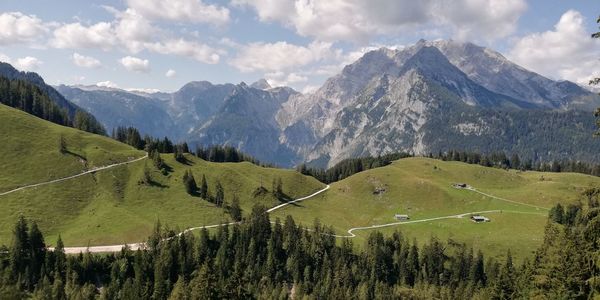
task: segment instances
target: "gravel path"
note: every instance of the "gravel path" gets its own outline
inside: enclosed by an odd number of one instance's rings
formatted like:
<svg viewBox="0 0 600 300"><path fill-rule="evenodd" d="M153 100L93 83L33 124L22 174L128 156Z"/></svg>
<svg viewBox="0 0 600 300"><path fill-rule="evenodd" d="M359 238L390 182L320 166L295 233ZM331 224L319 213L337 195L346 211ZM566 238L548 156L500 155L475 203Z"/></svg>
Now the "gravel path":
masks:
<svg viewBox="0 0 600 300"><path fill-rule="evenodd" d="M65 247L64 249L66 254L76 254L88 251L92 253L105 252L117 252L121 251L123 247L128 247L132 250L142 249L146 247L145 243L131 243L133 244L109 245L100 246L80 247ZM288 205L302 201L313 197L328 190L331 187L328 184L326 187L310 195L300 198L278 205L267 210L266 213L270 213L274 211L282 208ZM178 236L191 231L198 230L206 228L206 229L232 225L239 223L240 222L229 222L231 223L226 223L202 226L188 228L176 235ZM48 249L53 250L53 247Z"/></svg>
<svg viewBox="0 0 600 300"><path fill-rule="evenodd" d="M108 169L127 164L133 163L147 158L147 153L145 156L132 160L124 162L112 164L110 165L93 168L87 171L74 175L49 181L40 183L23 186L12 190L0 193L0 196L2 196L26 189L33 188L46 185L60 182L64 181L83 176L89 174Z"/></svg>

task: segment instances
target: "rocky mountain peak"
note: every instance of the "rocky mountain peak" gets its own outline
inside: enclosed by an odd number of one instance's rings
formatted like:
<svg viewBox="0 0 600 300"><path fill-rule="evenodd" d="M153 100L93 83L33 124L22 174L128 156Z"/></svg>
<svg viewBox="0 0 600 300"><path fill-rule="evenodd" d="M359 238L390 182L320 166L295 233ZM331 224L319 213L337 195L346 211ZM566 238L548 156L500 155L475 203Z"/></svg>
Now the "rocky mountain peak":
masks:
<svg viewBox="0 0 600 300"><path fill-rule="evenodd" d="M263 90L267 90L272 88L272 86L268 83L266 79L262 78L257 81L251 84L250 87L257 89Z"/></svg>

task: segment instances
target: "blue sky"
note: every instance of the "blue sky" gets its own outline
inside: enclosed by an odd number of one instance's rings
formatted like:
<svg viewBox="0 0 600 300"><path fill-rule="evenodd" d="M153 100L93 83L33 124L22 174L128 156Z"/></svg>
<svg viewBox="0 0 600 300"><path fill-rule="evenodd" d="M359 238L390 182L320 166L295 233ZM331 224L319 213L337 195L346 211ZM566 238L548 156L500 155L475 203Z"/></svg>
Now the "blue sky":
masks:
<svg viewBox="0 0 600 300"><path fill-rule="evenodd" d="M578 0L422 0L234 0L230 1L192 0L96 0L86 1L64 0L3 0L0 4L0 60L8 61L20 69L38 72L51 84L97 84L140 89L176 90L189 81L206 80L216 83L244 81L248 83L266 77L272 85L289 85L301 91L311 91L367 51L383 46L400 48L421 39L454 39L474 42L497 50L520 65L554 79L567 79L583 84L600 70L600 44L588 36L599 27L595 22L600 12L600 1Z"/></svg>

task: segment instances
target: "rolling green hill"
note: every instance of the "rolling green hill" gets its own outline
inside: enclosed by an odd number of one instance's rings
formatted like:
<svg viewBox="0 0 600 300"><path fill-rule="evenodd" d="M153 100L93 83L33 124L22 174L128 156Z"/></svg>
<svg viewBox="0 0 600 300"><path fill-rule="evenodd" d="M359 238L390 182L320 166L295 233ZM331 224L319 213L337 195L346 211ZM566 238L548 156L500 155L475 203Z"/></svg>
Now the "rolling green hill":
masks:
<svg viewBox="0 0 600 300"><path fill-rule="evenodd" d="M116 244L144 241L158 218L164 224L182 228L215 224L230 219L224 210L200 198L186 194L181 178L186 170L192 170L199 185L202 174L206 176L210 190L214 193L216 181L220 181L225 191L225 200L230 203L235 193L239 198L242 209L247 213L256 201L271 207L279 203L271 193L253 194L262 185L270 191L273 179L282 178L284 193L293 198L307 195L325 186L311 177L304 176L294 171L259 167L249 163L212 163L187 155L188 164L177 163L171 154L162 154L163 158L171 170L166 176L161 173L147 159L56 183L19 191L0 197L0 244L8 243L12 226L20 214L38 222L51 245L55 242L57 235L61 234L67 246ZM4 167L0 173L0 193L25 185L37 183L77 174L92 168L143 157L145 153L108 138L53 124L0 104L0 136L4 137L0 148L0 164ZM142 178L145 166L150 170L154 185L144 185L137 182ZM59 142L61 135L66 140L68 153L62 154L59 150Z"/></svg>
<svg viewBox="0 0 600 300"><path fill-rule="evenodd" d="M588 187L600 185L600 178L586 175L567 173L552 173L509 171L456 162L448 162L424 158L406 158L394 162L388 166L362 172L331 185L331 189L320 195L295 207L287 207L273 214L281 218L291 214L298 222L311 225L317 217L323 225L331 225L338 235L348 235L347 231L352 228L398 222L394 218L394 214L408 214L411 221L484 211L499 211L483 214L491 219L490 223L475 224L466 217L403 224L377 229L388 234L400 229L408 237L424 242L433 235L443 239L450 238L473 245L495 255L505 254L508 247L512 248L518 256L531 252L541 243L548 212L547 208L559 202L567 203L578 199L579 193ZM481 192L523 204L501 200L468 190L453 188L452 183L467 183ZM353 230L356 235L355 243L359 245L373 229Z"/></svg>
<svg viewBox="0 0 600 300"><path fill-rule="evenodd" d="M317 219L333 228L339 236L354 236L355 245L361 245L373 228L357 228L395 223L394 214L408 214L411 218L406 223L376 229L388 234L400 229L406 236L424 242L432 236L468 243L493 255L503 255L509 246L519 258L534 250L541 242L549 208L558 202L567 203L577 200L582 190L600 184L600 178L578 174L510 171L455 162L448 162L424 158L409 158L396 161L388 166L362 172L331 185L330 190L312 198L273 212L272 219L289 215L308 227ZM162 154L170 172L164 174L155 168L150 160L145 159L60 182L23 190L0 196L0 244L9 242L11 226L20 214L37 221L52 244L60 233L67 246L119 244L144 241L157 219L169 226L181 229L230 221L230 217L224 210L205 200L186 194L182 180L185 171L191 170L199 185L203 174L207 177L209 188L214 195L216 181L224 186L226 203L230 203L235 194L246 214L256 202L271 207L280 203L270 191L273 180L282 179L284 193L292 199L308 195L325 186L315 179L290 170L259 167L250 163L211 163L187 154L187 163L176 162L172 154ZM0 174L0 194L18 187L73 175L98 167L140 158L146 154L108 138L53 124L0 104L0 134L5 142L0 145L2 170ZM476 224L469 220L469 213L482 211L492 222ZM145 168L151 171L152 185L140 184ZM467 183L477 191L453 188L453 183ZM59 144L61 137L66 141L67 152L61 154ZM262 185L267 190L258 193Z"/></svg>

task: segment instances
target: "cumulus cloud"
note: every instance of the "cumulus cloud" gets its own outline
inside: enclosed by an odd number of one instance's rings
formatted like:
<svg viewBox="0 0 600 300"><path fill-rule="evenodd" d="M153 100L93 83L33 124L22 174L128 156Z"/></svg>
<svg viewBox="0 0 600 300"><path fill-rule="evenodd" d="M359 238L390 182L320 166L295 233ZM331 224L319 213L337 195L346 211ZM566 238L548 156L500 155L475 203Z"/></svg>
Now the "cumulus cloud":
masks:
<svg viewBox="0 0 600 300"><path fill-rule="evenodd" d="M207 64L216 64L221 60L217 50L207 45L183 39L174 39L161 42L152 43L146 45L146 48L152 51L163 54L168 54L188 57Z"/></svg>
<svg viewBox="0 0 600 300"><path fill-rule="evenodd" d="M15 66L20 70L27 71L32 71L38 69L43 62L35 57L28 56L26 57L20 58L15 62Z"/></svg>
<svg viewBox="0 0 600 300"><path fill-rule="evenodd" d="M142 72L146 73L150 71L150 64L149 60L130 56L127 56L120 59L119 62L124 68L130 71L137 72Z"/></svg>
<svg viewBox="0 0 600 300"><path fill-rule="evenodd" d="M584 17L578 11L570 10L563 14L553 30L527 35L518 40L508 54L510 59L526 68L555 79L565 79L586 85L592 77L600 75L600 62L597 57L600 50L600 41L590 38L591 33L586 30Z"/></svg>
<svg viewBox="0 0 600 300"><path fill-rule="evenodd" d="M287 74L283 72L273 72L265 74L266 79L269 84L274 87L281 86L289 86L307 82L308 81L308 77L292 72L292 73Z"/></svg>
<svg viewBox="0 0 600 300"><path fill-rule="evenodd" d="M5 55L4 53L0 53L0 62L3 62L10 63L11 60L9 56Z"/></svg>
<svg viewBox="0 0 600 300"><path fill-rule="evenodd" d="M111 81L104 81L96 83L96 86L101 87L111 88L115 88L116 89L120 87L115 83Z"/></svg>
<svg viewBox="0 0 600 300"><path fill-rule="evenodd" d="M75 23L65 24L55 29L53 33L53 38L50 43L53 46L57 48L68 48L72 49L89 48L96 48L105 50L109 50L116 45L118 41L115 32L111 23L105 22L100 22L90 26L85 26L80 23Z"/></svg>
<svg viewBox="0 0 600 300"><path fill-rule="evenodd" d="M171 78L175 77L176 75L176 71L172 69L169 69L165 74L166 77Z"/></svg>
<svg viewBox="0 0 600 300"><path fill-rule="evenodd" d="M307 47L292 44L282 41L274 43L252 43L240 48L236 56L228 62L242 72L264 71L271 72L300 67L329 58L339 55L339 51L333 50L331 43L319 42L311 42Z"/></svg>
<svg viewBox="0 0 600 300"><path fill-rule="evenodd" d="M78 22L62 25L55 29L51 45L57 48L68 48L72 49L89 48L98 48L106 51L120 49L132 54L138 53L145 50L167 55L175 55L187 57L205 63L214 64L219 62L221 51L200 42L179 38L169 37L173 34L156 27L135 10L131 9L120 11L110 7L104 7L115 16L115 20L111 22L101 22L90 25L84 25Z"/></svg>
<svg viewBox="0 0 600 300"><path fill-rule="evenodd" d="M25 15L19 12L8 12L0 14L0 38L0 45L5 45L25 43L33 42L47 31L41 19L40 19L33 15Z"/></svg>
<svg viewBox="0 0 600 300"><path fill-rule="evenodd" d="M526 8L525 0L424 0L420 1L408 0L375 0L371 1L351 0L312 1L307 0L233 0L234 5L251 7L256 11L260 20L266 22L277 21L295 30L298 34L316 38L323 41L349 41L366 43L373 35L396 33L417 28L424 30L434 27L445 28L452 28L454 37L465 39L484 35L488 39L504 37L514 32L519 17Z"/></svg>
<svg viewBox="0 0 600 300"><path fill-rule="evenodd" d="M221 6L205 4L202 0L171 0L167 1L159 0L127 0L127 4L141 14L149 18L175 21L179 22L202 23L206 23L218 25L223 25L230 21L229 9Z"/></svg>
<svg viewBox="0 0 600 300"><path fill-rule="evenodd" d="M80 67L87 68L97 68L101 66L101 62L97 59L89 56L85 56L78 53L74 53L72 56L72 60L74 64Z"/></svg>

